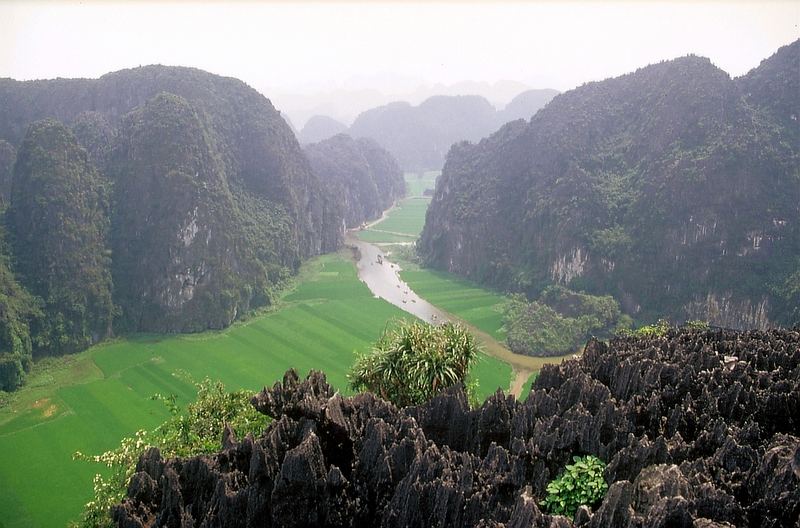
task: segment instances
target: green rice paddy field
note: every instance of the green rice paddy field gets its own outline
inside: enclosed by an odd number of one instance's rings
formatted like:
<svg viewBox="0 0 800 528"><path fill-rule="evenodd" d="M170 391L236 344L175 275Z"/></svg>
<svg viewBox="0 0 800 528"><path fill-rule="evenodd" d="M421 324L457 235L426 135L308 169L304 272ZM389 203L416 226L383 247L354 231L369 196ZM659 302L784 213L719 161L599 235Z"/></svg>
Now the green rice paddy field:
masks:
<svg viewBox="0 0 800 528"><path fill-rule="evenodd" d="M78 515L84 503L91 498L91 480L99 465L71 460L76 450L93 455L116 446L121 438L132 434L138 429L154 427L168 416L163 404L149 400L154 393L176 394L183 403L194 398L194 387L182 372L197 380L207 376L222 380L229 389L246 388L255 390L279 380L287 368L294 367L303 375L310 369L324 369L330 382L347 393L345 373L354 360L354 352L366 349L377 338L388 320L406 317L401 310L373 296L357 278L354 266L345 255L326 255L307 264L295 290L284 298L280 308L224 331L182 336L140 336L98 346L45 367L38 365L27 386L14 395L12 401L0 409L0 528L63 526ZM473 370L483 396L509 385L511 370L507 364L483 355Z"/></svg>
<svg viewBox="0 0 800 528"><path fill-rule="evenodd" d="M421 173L406 173L404 176L406 183L407 196L423 196L424 191L427 189L434 189L436 179L440 173L439 171L429 171Z"/></svg>
<svg viewBox="0 0 800 528"><path fill-rule="evenodd" d="M427 172L421 174L405 173L407 197L399 202L392 210L386 219L368 229L358 233L358 237L366 242L383 243L414 242L420 234L423 228L425 220L425 214L431 199L422 195L426 189L433 189L438 172Z"/></svg>
<svg viewBox="0 0 800 528"><path fill-rule="evenodd" d="M475 283L445 272L422 268L418 265L402 258L402 252L390 247L386 249L394 254L389 258L398 263L403 270L400 274L402 279L420 296L440 308L462 319L494 337L497 341L504 342L506 338L502 321L502 308L507 299L504 295L484 288ZM358 237L369 242L388 244L405 241L403 237L416 241L424 225L425 214L431 199L420 197L425 188L433 188L438 173L430 172L420 177L416 174L405 174L408 197L388 214L386 219L374 225L372 229L360 232ZM520 398L527 397L536 373L526 382Z"/></svg>

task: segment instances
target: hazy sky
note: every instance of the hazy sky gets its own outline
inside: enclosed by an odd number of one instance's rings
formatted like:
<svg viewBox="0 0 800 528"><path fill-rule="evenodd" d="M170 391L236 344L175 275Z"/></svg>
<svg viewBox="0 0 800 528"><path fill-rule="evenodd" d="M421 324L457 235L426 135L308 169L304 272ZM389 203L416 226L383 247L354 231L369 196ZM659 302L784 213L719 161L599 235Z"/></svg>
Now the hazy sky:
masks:
<svg viewBox="0 0 800 528"><path fill-rule="evenodd" d="M692 53L706 56L732 75L741 75L782 46L800 37L800 1L771 2L557 2L321 3L303 2L279 3L139 2L0 2L0 76L21 79L64 77L94 77L117 69L152 63L195 66L219 74L235 76L264 91L308 92L344 88L375 88L400 92L421 83L512 79L534 86L566 90L584 82L621 74L652 62Z"/></svg>

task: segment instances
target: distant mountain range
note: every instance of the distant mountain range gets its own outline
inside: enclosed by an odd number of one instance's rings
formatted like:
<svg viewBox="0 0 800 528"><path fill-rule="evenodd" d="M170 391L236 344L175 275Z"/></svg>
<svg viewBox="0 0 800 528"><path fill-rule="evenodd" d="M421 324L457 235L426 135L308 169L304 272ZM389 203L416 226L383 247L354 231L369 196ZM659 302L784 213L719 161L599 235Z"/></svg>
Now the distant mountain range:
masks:
<svg viewBox="0 0 800 528"><path fill-rule="evenodd" d="M741 328L800 322L800 40L784 47L745 76L734 79L703 57L689 56L642 68L628 75L588 84L557 96L529 121L513 121L477 144L460 143L451 148L426 219L418 250L427 264L506 289L523 291L533 297L551 283L593 293L614 295L629 314L645 322L664 315L677 320L702 319L721 326Z"/></svg>
<svg viewBox="0 0 800 528"><path fill-rule="evenodd" d="M496 130L505 122L521 118L529 119L559 92L553 90L527 90L514 98L499 112L486 98L476 95L439 95L428 98L416 106L406 102L394 102L368 110L360 114L349 128L328 116L313 116L298 135L301 142L306 143L317 141L345 131L354 137L369 137L393 153L404 170L439 170L451 145L462 140L476 141Z"/></svg>
<svg viewBox="0 0 800 528"><path fill-rule="evenodd" d="M352 79L349 84L360 88L338 88L332 89L322 88L313 92L307 89L290 91L267 86L259 90L269 95L276 107L297 124L301 125L315 115L326 115L346 124L352 123L359 114L369 109L387 104L394 101L406 101L415 106L428 98L438 95L478 95L486 99L497 108L503 108L516 96L532 87L521 82L510 80L501 80L496 82L474 81L466 80L450 84L442 83L426 83L422 81L388 75L380 75L366 78Z"/></svg>

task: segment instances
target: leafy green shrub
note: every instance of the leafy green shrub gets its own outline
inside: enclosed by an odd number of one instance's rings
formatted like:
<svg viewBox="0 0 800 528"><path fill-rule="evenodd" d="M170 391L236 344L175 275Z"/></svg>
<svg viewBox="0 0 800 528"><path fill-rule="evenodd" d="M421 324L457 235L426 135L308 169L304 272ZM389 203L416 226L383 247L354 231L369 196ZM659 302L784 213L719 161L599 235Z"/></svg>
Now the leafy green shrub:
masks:
<svg viewBox="0 0 800 528"><path fill-rule="evenodd" d="M650 325L646 325L634 330L622 330L617 334L623 337L660 337L665 335L670 330L671 326L669 322L663 319L659 319L658 321Z"/></svg>
<svg viewBox="0 0 800 528"><path fill-rule="evenodd" d="M683 327L692 330L707 330L711 327L708 322L700 320L689 320L684 323Z"/></svg>
<svg viewBox="0 0 800 528"><path fill-rule="evenodd" d="M601 337L610 336L615 329L628 327L630 318L622 314L618 303L610 296L596 296L570 290L561 286L548 286L536 301L530 302L522 295L514 295L504 309L504 322L509 348L517 353L535 356L554 356L576 351L593 335Z"/></svg>
<svg viewBox="0 0 800 528"><path fill-rule="evenodd" d="M94 478L94 499L85 505L81 520L75 525L81 528L109 527L113 525L109 513L111 506L121 501L141 455L150 447L157 447L165 458L180 456L184 457L215 452L220 449L224 428L227 423L242 439L247 433L260 434L267 425L269 418L257 412L250 402L253 393L245 390L226 392L223 383L207 379L195 384L198 390L197 400L188 405L185 411L178 406L174 395L166 396L158 394L152 398L166 402L172 416L152 431L139 430L133 437L124 438L116 449L92 457L76 451L73 458L102 464L110 469L106 477L98 473Z"/></svg>
<svg viewBox="0 0 800 528"><path fill-rule="evenodd" d="M393 329L386 331L374 345L372 351L359 357L348 375L352 388L357 391L368 390L399 406L420 405L445 388L461 383L471 387L467 379L470 367L477 356L478 346L474 337L461 325L450 323L435 326L420 322L401 322Z"/></svg>
<svg viewBox="0 0 800 528"><path fill-rule="evenodd" d="M603 497L608 487L603 477L603 472L606 466L603 461L591 454L584 457L573 456L574 464L567 465L562 473L548 484L547 489L548 494L542 504L550 513L573 517L580 506L585 505L591 506L597 504Z"/></svg>

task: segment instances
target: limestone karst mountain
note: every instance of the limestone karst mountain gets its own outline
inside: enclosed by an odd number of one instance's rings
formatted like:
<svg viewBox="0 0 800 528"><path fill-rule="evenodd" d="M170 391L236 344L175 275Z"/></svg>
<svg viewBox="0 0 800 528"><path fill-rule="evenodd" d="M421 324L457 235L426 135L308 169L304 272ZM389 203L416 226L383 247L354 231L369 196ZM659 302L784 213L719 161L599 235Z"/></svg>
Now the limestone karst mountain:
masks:
<svg viewBox="0 0 800 528"><path fill-rule="evenodd" d="M800 152L797 115L800 104L800 40L780 50L747 75L734 80L707 59L689 56L646 67L624 76L588 84L558 96L528 122L512 122L478 144L459 143L451 149L428 213L419 249L428 264L507 289L523 291L534 296L552 282L597 294L613 294L629 314L648 321L665 315L680 321L699 318L722 326L742 328L794 323L800 316Z"/></svg>
<svg viewBox="0 0 800 528"><path fill-rule="evenodd" d="M305 124L302 129L297 135L301 144L307 144L319 142L330 138L338 134L347 132L348 126L330 117L322 115L314 115Z"/></svg>
<svg viewBox="0 0 800 528"><path fill-rule="evenodd" d="M305 152L315 173L325 185L329 196L338 209L335 217L344 219L343 227L348 228L356 227L367 221L379 218L382 212L391 206L394 201L405 195L405 184L401 170L392 156L373 141L365 138L355 140L343 133L305 147Z"/></svg>
<svg viewBox="0 0 800 528"><path fill-rule="evenodd" d="M395 102L362 112L351 125L348 133L354 137L369 137L391 152L397 159L403 169L411 171L430 170L439 170L451 145L462 140L476 141L496 130L509 116L514 119L524 116L529 118L558 92L551 90L532 90L530 94L521 94L516 102L509 103L507 111L499 112L482 96L432 96L416 106L403 102Z"/></svg>
<svg viewBox="0 0 800 528"><path fill-rule="evenodd" d="M275 290L308 257L339 248L345 211L327 183L315 174L289 126L269 100L239 80L184 67L148 66L110 73L97 79L63 79L22 82L0 78L0 200L7 206L7 295L14 296L21 284L43 302L44 318L30 321L33 354L51 354L78 350L116 331L182 332L224 327L250 309L270 303ZM360 156L372 171L368 204L361 204L358 185L353 186L349 208L368 210L368 218L379 214L404 189L395 160L367 140L357 142ZM27 322L9 308L3 331L8 336L25 334ZM43 269L61 269L56 275Z"/></svg>

